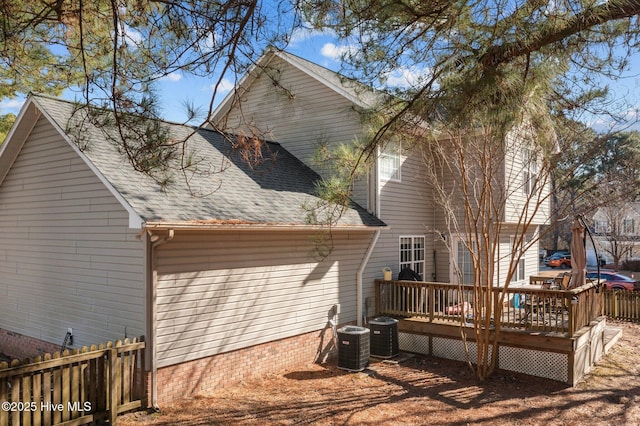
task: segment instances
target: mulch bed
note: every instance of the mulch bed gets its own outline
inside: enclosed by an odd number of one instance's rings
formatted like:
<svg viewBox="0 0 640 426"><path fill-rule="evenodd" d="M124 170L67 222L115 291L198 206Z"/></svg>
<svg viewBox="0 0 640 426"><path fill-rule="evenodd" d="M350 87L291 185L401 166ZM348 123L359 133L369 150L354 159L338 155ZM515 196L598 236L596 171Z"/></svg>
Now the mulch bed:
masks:
<svg viewBox="0 0 640 426"><path fill-rule="evenodd" d="M480 383L464 363L424 356L414 356L398 364L379 361L372 362L366 371L359 373L344 372L333 365L310 365L302 369L273 375L165 406L160 413L131 413L119 418L118 424L129 425L290 424L309 424L332 425L338 424L469 425L613 425L640 424L640 324L613 323L623 329L623 335L618 343L578 385L572 388L558 382L500 370L488 379Z"/></svg>

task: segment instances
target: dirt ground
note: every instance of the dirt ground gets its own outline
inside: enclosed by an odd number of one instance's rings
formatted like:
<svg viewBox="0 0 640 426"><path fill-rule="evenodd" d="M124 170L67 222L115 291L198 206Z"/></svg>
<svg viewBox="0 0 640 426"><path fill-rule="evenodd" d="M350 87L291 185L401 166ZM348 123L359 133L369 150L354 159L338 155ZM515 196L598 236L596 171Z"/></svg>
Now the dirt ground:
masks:
<svg viewBox="0 0 640 426"><path fill-rule="evenodd" d="M640 324L607 322L612 325L623 328L623 335L616 345L578 385L572 388L557 382L500 370L486 381L479 383L466 365L459 362L417 355L399 364L373 361L365 372L353 373L337 369L335 364L324 366L312 364L303 369L270 376L164 407L160 413L131 413L119 418L118 425L143 425L308 424L331 425L339 424L472 425L640 425Z"/></svg>

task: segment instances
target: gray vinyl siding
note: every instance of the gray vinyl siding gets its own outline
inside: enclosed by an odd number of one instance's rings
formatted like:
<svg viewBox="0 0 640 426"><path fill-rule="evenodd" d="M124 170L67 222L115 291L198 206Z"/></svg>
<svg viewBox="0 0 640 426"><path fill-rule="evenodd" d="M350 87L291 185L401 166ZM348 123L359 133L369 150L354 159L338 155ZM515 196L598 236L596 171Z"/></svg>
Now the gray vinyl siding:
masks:
<svg viewBox="0 0 640 426"><path fill-rule="evenodd" d="M547 182L549 171L542 171L535 183L540 186L540 190L535 191L530 195L525 192L524 173L527 165L523 162L523 139L518 140L514 134L510 134L507 139L504 168L505 190L505 206L504 221L508 223L522 223L526 221L538 225L546 224L550 217L549 181Z"/></svg>
<svg viewBox="0 0 640 426"><path fill-rule="evenodd" d="M510 239L516 229L510 230L505 226L500 237L498 253L498 264L496 268L496 284L503 287L507 281L507 277L510 265L510 261L512 256L511 251L511 243ZM526 283L531 275L537 275L539 272L539 264L538 243L534 242L531 248L524 254L525 266L524 280ZM527 233L526 238L527 242L533 241L536 236L536 232L537 227L533 227L532 231Z"/></svg>
<svg viewBox="0 0 640 426"><path fill-rule="evenodd" d="M238 104L230 112L225 125L225 130L236 132L240 129L246 132L245 122L251 123L263 131L268 131L266 137L277 142L312 169L321 175L327 175L314 161L314 156L320 143L329 143L331 147L353 142L362 132L360 118L350 101L300 70L276 57L269 65L269 68L277 68L280 87L276 87L270 78L263 74L255 80L241 97ZM367 206L366 182L359 182L353 199L363 206Z"/></svg>
<svg viewBox="0 0 640 426"><path fill-rule="evenodd" d="M434 268L433 258L434 242L434 221L432 195L425 180L422 161L416 152L407 152L401 166L401 181L381 180L380 185L380 217L390 228L382 231L375 249L368 263L364 276L364 283L383 278L382 268L390 267L395 280L399 272L399 245L401 236L425 236L425 271L423 279L427 281L433 280ZM366 293L364 297L369 297L373 301L375 297L375 293Z"/></svg>
<svg viewBox="0 0 640 426"><path fill-rule="evenodd" d="M212 234L176 232L174 239L158 248L156 253L157 283L157 354L159 367L217 354L325 328L329 319L328 313L336 302L341 305L340 323L356 321L356 273L371 238L371 233L338 233L333 236L334 250L324 261L313 260L308 234L282 231L278 232L217 232ZM373 283L364 282L365 286L372 287Z"/></svg>
<svg viewBox="0 0 640 426"><path fill-rule="evenodd" d="M145 258L144 244L129 227L129 215L77 154L47 121L41 117L0 188L0 327L53 343L62 343L67 329L72 328L76 347L125 337L143 335L145 328Z"/></svg>

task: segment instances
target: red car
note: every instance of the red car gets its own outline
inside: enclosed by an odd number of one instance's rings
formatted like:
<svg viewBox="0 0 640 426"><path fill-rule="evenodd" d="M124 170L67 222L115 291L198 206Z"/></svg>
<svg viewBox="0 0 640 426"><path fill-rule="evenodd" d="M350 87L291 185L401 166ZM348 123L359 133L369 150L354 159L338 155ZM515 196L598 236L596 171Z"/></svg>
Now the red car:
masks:
<svg viewBox="0 0 640 426"><path fill-rule="evenodd" d="M546 264L550 267L557 268L555 267L566 268L571 268L571 255L563 255L553 258L549 259Z"/></svg>
<svg viewBox="0 0 640 426"><path fill-rule="evenodd" d="M632 278L621 274L610 272L600 272L600 278L605 280L604 285L604 289L615 290L627 290L629 291L640 290L640 283ZM598 274L597 272L587 272L587 278L591 278L593 279L597 278Z"/></svg>

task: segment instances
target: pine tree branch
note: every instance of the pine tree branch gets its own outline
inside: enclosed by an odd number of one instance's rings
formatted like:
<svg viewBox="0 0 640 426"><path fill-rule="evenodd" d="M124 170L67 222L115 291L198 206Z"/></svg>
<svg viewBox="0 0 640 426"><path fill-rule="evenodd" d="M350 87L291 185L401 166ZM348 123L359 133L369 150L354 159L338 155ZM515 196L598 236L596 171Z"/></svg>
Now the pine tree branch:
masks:
<svg viewBox="0 0 640 426"><path fill-rule="evenodd" d="M581 32L612 21L633 17L640 14L640 0L612 0L587 9L576 15L566 20L565 24L560 26L556 25L543 28L533 36L528 39L492 46L477 60L487 70L497 68L500 64L508 63L519 57L527 55L539 50L544 47L557 43Z"/></svg>

